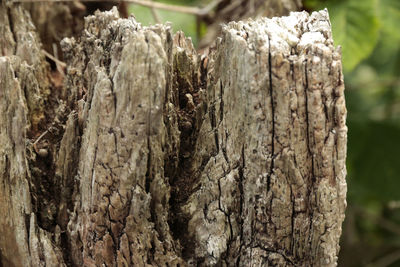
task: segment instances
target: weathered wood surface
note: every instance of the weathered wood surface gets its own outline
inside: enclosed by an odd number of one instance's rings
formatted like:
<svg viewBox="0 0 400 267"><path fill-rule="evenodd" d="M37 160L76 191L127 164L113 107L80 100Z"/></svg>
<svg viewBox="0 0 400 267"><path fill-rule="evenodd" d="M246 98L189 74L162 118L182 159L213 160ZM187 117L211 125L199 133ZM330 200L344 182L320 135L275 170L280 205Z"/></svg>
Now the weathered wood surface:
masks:
<svg viewBox="0 0 400 267"><path fill-rule="evenodd" d="M46 126L33 122L37 112L31 112L28 90L37 90L41 95L46 85L36 64L16 48L23 39L15 26L4 24L10 40L0 43L2 54L0 58L0 156L0 209L5 215L0 220L0 262L6 266L155 266L336 266L342 222L344 218L346 190L345 174L346 137L344 89L339 50L333 46L327 11L312 13L293 13L288 17L233 22L223 27L223 34L209 56L198 55L189 40L180 33L173 35L169 26L162 25L143 27L132 18L120 20L117 10L86 17L84 32L80 39L64 39L61 44L68 67L63 90L40 98L55 96L50 107L45 107ZM27 84L20 73L29 70L31 78ZM6 22L10 13L2 9L0 14ZM47 133L33 146L34 141L47 129ZM39 51L33 55L43 61Z"/></svg>
<svg viewBox="0 0 400 267"><path fill-rule="evenodd" d="M60 49L60 43L63 38L68 37L79 37L84 27L84 17L98 10L104 11L109 10L114 6L118 6L121 16L127 17L127 8L125 2L117 1L103 1L81 2L77 0L76 1L66 2L57 1L37 2L25 2L23 5L24 9L28 11L31 17L44 49L49 53L53 55L57 58L62 59L63 55Z"/></svg>
<svg viewBox="0 0 400 267"><path fill-rule="evenodd" d="M208 14L200 17L200 20L207 25L207 33L200 39L199 47L205 48L211 44L221 33L221 25L222 25L231 21L242 21L250 18L269 17L267 18L286 16L292 11L300 11L302 7L302 0L271 0L267 1L261 0L221 0L214 10Z"/></svg>
<svg viewBox="0 0 400 267"><path fill-rule="evenodd" d="M50 87L48 77L48 66L41 51L40 42L27 12L20 7L16 7L8 9L1 5L0 10L0 27L2 35L0 42L1 55L0 60L0 195L0 211L2 215L0 219L0 261L3 266L38 266L42 263L52 264L56 263L62 265L63 261L61 252L52 242L52 233L47 232L38 225L34 207L37 203L36 193L49 188L36 188L41 185L33 176L32 166L27 163L37 157L32 151L32 146L29 142L28 135L33 135L45 124L46 116L46 102L50 93Z"/></svg>

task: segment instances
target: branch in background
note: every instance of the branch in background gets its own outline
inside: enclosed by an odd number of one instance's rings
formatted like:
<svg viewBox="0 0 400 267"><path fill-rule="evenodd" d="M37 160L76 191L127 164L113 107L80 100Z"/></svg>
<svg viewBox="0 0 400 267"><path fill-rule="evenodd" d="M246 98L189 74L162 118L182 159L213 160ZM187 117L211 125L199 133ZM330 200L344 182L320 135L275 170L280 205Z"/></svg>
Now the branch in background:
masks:
<svg viewBox="0 0 400 267"><path fill-rule="evenodd" d="M154 19L156 23L161 23L161 20L159 15L157 11L154 7L151 7L150 9ZM152 1L154 0L149 0Z"/></svg>
<svg viewBox="0 0 400 267"><path fill-rule="evenodd" d="M365 209L361 207L357 206L353 206L352 209L353 210L359 215L364 218L367 219L372 222L393 233L400 236L400 227L399 225L380 216L377 216L369 212Z"/></svg>
<svg viewBox="0 0 400 267"><path fill-rule="evenodd" d="M400 260L400 250L397 250L397 251L390 253L371 263L366 265L368 267L385 267L389 266L394 263Z"/></svg>
<svg viewBox="0 0 400 267"><path fill-rule="evenodd" d="M223 0L215 0L203 8L174 5L164 3L156 2L145 0L124 0L123 2L132 3L151 8L168 10L177 12L190 14L198 16L205 16ZM13 0L12 3L34 3L39 2L37 3L44 2L73 2L76 0ZM81 0L81 2L111 2L108 0Z"/></svg>
<svg viewBox="0 0 400 267"><path fill-rule="evenodd" d="M59 67L64 68L66 68L66 63L65 63L61 61L57 58L46 51L47 50L42 49L42 51L46 57L47 57L52 60L53 60L56 65L58 70L62 73L62 69L59 69Z"/></svg>
<svg viewBox="0 0 400 267"><path fill-rule="evenodd" d="M221 0L215 0L213 1L209 4L200 10L199 14L197 15L200 16L204 16L208 14L221 2L223 1Z"/></svg>

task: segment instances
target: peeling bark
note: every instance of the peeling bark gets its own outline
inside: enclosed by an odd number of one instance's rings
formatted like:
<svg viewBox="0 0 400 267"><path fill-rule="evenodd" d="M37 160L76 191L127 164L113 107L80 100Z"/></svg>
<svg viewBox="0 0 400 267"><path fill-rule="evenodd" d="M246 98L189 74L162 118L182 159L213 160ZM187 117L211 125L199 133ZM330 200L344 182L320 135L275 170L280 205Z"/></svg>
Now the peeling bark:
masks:
<svg viewBox="0 0 400 267"><path fill-rule="evenodd" d="M6 216L0 219L0 262L5 266L256 266L336 266L342 222L344 218L346 190L345 174L346 137L344 89L339 50L333 46L327 11L294 13L287 17L233 22L223 27L223 33L208 56L197 54L190 40L181 33L173 35L169 26L162 25L143 27L132 18L121 20L116 9L87 17L84 31L79 39L64 39L61 44L68 67L64 87L53 100L53 108L43 106L44 125L35 122L36 107L28 101L36 92L44 99L49 98L45 89L54 90L41 75L47 71L40 50L31 57L38 57L38 64L15 47L23 40L15 25L7 24L11 11L3 6L0 12L7 40L0 42L2 54L0 58L0 156L0 209Z"/></svg>

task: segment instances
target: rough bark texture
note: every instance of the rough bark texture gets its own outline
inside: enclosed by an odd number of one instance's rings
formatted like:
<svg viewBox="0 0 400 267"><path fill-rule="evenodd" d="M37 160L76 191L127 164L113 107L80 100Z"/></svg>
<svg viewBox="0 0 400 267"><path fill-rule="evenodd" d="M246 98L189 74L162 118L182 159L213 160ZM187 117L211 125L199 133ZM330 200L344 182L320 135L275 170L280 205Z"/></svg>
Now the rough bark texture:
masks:
<svg viewBox="0 0 400 267"><path fill-rule="evenodd" d="M346 137L344 89L339 50L333 47L328 12L293 13L288 17L233 22L223 27L223 34L209 56L201 56L196 53L191 43L181 32L173 36L169 25L143 27L132 18L120 19L116 9L87 17L81 39L64 39L61 44L68 65L64 88L57 93L44 73L48 71L36 35L30 27L29 18L20 7L8 8L4 6L0 9L2 31L6 37L0 41L1 56L0 61L0 211L10 215L0 218L0 261L3 266L317 266L336 266L342 222L344 218L346 187L345 174ZM31 44L31 51L24 50L28 36Z"/></svg>

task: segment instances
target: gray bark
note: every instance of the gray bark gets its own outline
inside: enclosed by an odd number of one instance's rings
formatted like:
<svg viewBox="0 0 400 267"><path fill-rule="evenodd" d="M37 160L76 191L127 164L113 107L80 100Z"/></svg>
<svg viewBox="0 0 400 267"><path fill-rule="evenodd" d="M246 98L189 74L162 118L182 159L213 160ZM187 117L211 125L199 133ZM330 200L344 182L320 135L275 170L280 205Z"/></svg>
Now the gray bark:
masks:
<svg viewBox="0 0 400 267"><path fill-rule="evenodd" d="M0 261L3 266L299 266L336 266L339 249L339 241L346 203L345 159L347 129L345 123L346 113L340 51L333 44L327 11L294 13L287 17L233 22L223 27L223 33L209 55L197 55L191 42L182 33L172 34L169 25L143 27L132 18L120 19L116 9L87 17L81 39L64 39L61 44L68 67L63 90L55 93L44 74L47 68L34 30L27 27L29 19L21 8L8 9L4 7L0 10L2 30L8 38L1 41L0 74L0 210L7 215L0 218ZM30 52L23 50L27 37L31 40ZM21 23L6 24L22 17Z"/></svg>

